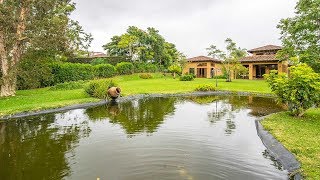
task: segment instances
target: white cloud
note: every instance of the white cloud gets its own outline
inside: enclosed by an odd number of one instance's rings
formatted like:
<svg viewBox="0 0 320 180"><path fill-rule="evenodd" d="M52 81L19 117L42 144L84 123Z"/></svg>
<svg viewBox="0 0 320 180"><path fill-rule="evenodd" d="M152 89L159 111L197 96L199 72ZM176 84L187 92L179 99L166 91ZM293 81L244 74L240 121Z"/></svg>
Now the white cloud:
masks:
<svg viewBox="0 0 320 180"><path fill-rule="evenodd" d="M220 48L224 48L224 40L228 37L232 38L240 47L248 49L268 44L273 44L280 45L279 36L279 30L275 27L281 19L294 15L294 7L297 1L287 0L226 0L222 1L212 0L200 0L196 1L190 0L178 0L174 1L168 0L119 0L115 1L109 0L92 0L88 1L74 0L77 4L77 10L72 14L72 18L78 20L85 30L93 34L94 40L92 44L91 50L98 51L103 51L101 46L109 41L112 36L121 34L125 32L128 26L132 25L141 28L154 27L159 30L161 35L165 37L167 41L171 42L177 45L177 49L189 56L206 55L205 48L211 44L215 44Z"/></svg>

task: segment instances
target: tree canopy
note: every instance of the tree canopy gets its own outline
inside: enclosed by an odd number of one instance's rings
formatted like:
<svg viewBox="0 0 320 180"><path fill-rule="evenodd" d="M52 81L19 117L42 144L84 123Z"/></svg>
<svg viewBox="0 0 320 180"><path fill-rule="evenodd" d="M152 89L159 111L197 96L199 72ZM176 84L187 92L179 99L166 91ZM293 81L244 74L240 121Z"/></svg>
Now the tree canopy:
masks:
<svg viewBox="0 0 320 180"><path fill-rule="evenodd" d="M227 81L231 83L231 79L232 73L236 74L235 73L240 70L242 71L243 67L238 60L247 55L246 49L243 49L239 47L238 48L236 44L231 38L227 38L225 41L226 45L226 51L223 51L219 49L214 45L210 45L210 47L206 49L208 52L208 56L222 60L223 64L223 70L227 77Z"/></svg>
<svg viewBox="0 0 320 180"><path fill-rule="evenodd" d="M16 80L18 72L17 69L22 59L28 54L50 57L54 59L67 55L71 55L75 51L88 48L92 39L91 35L85 33L79 23L70 19L69 17L71 12L75 10L75 4L70 1L72 0L0 0L0 35L1 83L1 96L10 96L15 94L16 84Z"/></svg>
<svg viewBox="0 0 320 180"><path fill-rule="evenodd" d="M159 33L159 31L154 28L150 27L145 31L134 26L130 26L125 33L120 35L116 35L111 38L111 41L102 46L107 52L111 56L130 56L133 61L150 62L156 63L165 67L168 67L170 64L178 59L179 53L174 44L167 42Z"/></svg>
<svg viewBox="0 0 320 180"><path fill-rule="evenodd" d="M283 46L283 49L278 52L279 57L284 60L291 59L289 60L294 61L306 63L313 68L316 72L320 72L320 0L299 0L295 8L296 9L295 16L290 18L282 19L277 27L281 30L281 38Z"/></svg>

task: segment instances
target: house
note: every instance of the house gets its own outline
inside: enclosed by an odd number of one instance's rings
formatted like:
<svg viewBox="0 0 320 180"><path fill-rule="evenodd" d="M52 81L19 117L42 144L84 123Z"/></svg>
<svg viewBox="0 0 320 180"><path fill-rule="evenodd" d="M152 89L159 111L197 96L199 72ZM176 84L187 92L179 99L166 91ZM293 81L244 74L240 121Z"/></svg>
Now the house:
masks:
<svg viewBox="0 0 320 180"><path fill-rule="evenodd" d="M187 59L187 63L182 72L184 74L195 74L197 78L210 78L214 76L212 75L218 75L218 76L223 74L222 69L222 64L221 60L215 59L210 57L202 56L199 56L195 57Z"/></svg>
<svg viewBox="0 0 320 180"><path fill-rule="evenodd" d="M90 58L95 58L104 57L108 57L105 53L101 52L90 52L89 55Z"/></svg>
<svg viewBox="0 0 320 180"><path fill-rule="evenodd" d="M278 70L278 72L281 72L288 73L288 62L286 61L281 61L275 57L277 52L283 48L281 46L269 45L268 45L256 48L247 51L252 54L252 55L245 57L239 60L241 64L249 69L249 79L258 79L263 78L264 73L265 74L269 74L271 69L272 70Z"/></svg>

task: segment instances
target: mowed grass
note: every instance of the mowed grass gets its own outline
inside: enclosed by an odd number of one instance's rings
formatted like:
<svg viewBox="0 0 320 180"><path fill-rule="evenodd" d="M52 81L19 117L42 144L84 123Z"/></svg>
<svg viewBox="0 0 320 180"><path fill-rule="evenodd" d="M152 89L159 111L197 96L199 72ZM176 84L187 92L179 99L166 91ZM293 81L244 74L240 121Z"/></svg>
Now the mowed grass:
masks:
<svg viewBox="0 0 320 180"><path fill-rule="evenodd" d="M173 79L173 76L161 76L158 74L156 74L156 78L150 79L142 79L137 75L125 76L121 76L114 78L115 82L120 86L124 95L143 94L162 93L160 94L176 93L180 93L193 92L198 85L205 84L210 84L215 86L216 81L215 79L197 78L192 81L179 81L179 78ZM235 91L241 91L259 93L263 93L267 94L272 92L271 91L267 84L264 80L234 80L231 82L227 82L223 79L218 79L218 90Z"/></svg>
<svg viewBox="0 0 320 180"><path fill-rule="evenodd" d="M288 112L283 112L272 115L264 120L263 119L262 124L265 128L267 130L272 133L274 137L280 141L288 150L294 154L301 163L303 175L308 179L320 179L320 108L316 109L311 109L307 111L303 118L296 118L289 115Z"/></svg>
<svg viewBox="0 0 320 180"><path fill-rule="evenodd" d="M0 116L2 116L29 111L34 111L65 106L75 104L99 101L98 99L89 97L84 93L84 89L68 90L50 90L50 88L40 88L42 89L24 90L18 90L15 97L0 98ZM181 93L192 92L199 84L210 84L215 85L215 79L196 78L194 81L179 81L179 77L175 79L171 76L164 76L159 73L155 73L153 79L141 79L138 74L122 76L119 76L112 78L122 90L123 95L145 94L162 93L160 94L175 93ZM260 93L272 93L266 82L262 80L235 80L232 82L226 82L222 79L218 79L218 90L238 91L242 91Z"/></svg>
<svg viewBox="0 0 320 180"><path fill-rule="evenodd" d="M82 103L99 101L98 99L92 98L86 95L83 89L72 90L54 91L48 89L50 88L40 88L42 89L26 90L21 90L17 91L16 96L12 97L2 98L0 100L0 116L2 116L21 112L30 111L36 111L46 109L61 107L74 104L78 104Z"/></svg>

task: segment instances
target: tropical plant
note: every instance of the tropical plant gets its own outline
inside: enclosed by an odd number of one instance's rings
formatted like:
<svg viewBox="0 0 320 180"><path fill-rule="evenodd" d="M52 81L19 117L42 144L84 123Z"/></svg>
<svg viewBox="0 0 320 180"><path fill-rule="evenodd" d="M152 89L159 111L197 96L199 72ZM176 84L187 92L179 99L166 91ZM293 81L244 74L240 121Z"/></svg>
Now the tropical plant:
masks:
<svg viewBox="0 0 320 180"><path fill-rule="evenodd" d="M283 72L278 74L276 70L272 70L269 75L267 73L265 76L272 90L277 96L279 101L287 105L290 112L295 116L302 116L306 110L318 104L320 100L320 75L314 72L313 69L306 64L303 63L289 68L290 72L289 76Z"/></svg>
<svg viewBox="0 0 320 180"><path fill-rule="evenodd" d="M277 27L281 30L281 38L283 47L282 50L278 51L278 57L283 60L288 60L306 63L313 68L315 72L320 72L320 13L320 0L299 0L295 8L296 15L291 18L282 19Z"/></svg>
<svg viewBox="0 0 320 180"><path fill-rule="evenodd" d="M175 78L176 77L176 73L179 74L182 72L181 66L179 64L175 63L176 64L172 64L172 65L168 67L169 72L173 73L173 77Z"/></svg>

